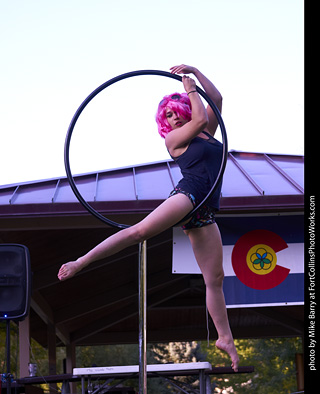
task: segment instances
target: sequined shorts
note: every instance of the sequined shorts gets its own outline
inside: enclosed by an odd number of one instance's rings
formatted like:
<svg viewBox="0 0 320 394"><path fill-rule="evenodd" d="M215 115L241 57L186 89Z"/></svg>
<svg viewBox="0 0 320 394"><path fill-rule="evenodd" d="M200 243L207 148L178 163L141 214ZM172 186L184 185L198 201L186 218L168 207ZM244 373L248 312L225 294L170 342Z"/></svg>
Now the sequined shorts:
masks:
<svg viewBox="0 0 320 394"><path fill-rule="evenodd" d="M194 215L192 216L190 221L185 224L186 225L181 226L183 230L186 230L194 228L199 228L215 223L215 209L210 207L204 204L200 209L196 211ZM181 193L185 195L189 198L192 203L194 207L198 205L198 201L196 199L192 194L185 191L179 188L175 188L170 194L169 197Z"/></svg>

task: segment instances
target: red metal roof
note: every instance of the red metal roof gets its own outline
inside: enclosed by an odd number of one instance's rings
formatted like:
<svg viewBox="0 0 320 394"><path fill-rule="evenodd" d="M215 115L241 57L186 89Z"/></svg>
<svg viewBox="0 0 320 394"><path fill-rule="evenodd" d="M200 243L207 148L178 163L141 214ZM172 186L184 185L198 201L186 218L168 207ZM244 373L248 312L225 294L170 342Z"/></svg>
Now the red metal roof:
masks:
<svg viewBox="0 0 320 394"><path fill-rule="evenodd" d="M303 207L304 181L304 156L256 153L248 152L231 151L229 154L222 187L221 211L239 210L298 209ZM96 209L104 213L113 212L147 212L164 200L181 177L180 169L174 161L158 162L79 175L75 176L75 181L83 197ZM62 214L75 211L79 212L84 210L72 192L66 177L10 185L0 186L0 217L15 215Z"/></svg>

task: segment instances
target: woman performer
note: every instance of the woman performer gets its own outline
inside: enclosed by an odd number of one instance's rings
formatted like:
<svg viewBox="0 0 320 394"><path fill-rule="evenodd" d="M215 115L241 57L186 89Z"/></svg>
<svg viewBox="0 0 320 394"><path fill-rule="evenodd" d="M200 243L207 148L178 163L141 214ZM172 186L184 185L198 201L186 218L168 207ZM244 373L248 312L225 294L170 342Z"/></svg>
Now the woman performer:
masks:
<svg viewBox="0 0 320 394"><path fill-rule="evenodd" d="M178 164L183 175L182 179L170 194L169 198L165 201L139 223L116 233L109 237L83 256L74 261L62 265L57 276L61 281L71 278L79 271L93 262L112 255L132 245L137 244L156 235L173 226L184 218L195 206L199 204L208 193L217 177L220 166L222 154L222 144L213 138L218 125L215 114L209 105L206 110L196 89L195 80L185 75L181 78L186 92L181 94L175 93L164 97L158 107L156 118L159 133L165 140L166 146L171 156ZM218 348L228 353L231 358L233 370L237 372L239 360L228 321L222 285L224 276L222 261L222 244L219 230L215 220L215 213L219 208L219 200L221 188L221 183L213 197L188 220L182 227L190 240L195 257L203 275L206 287L207 306L218 333L216 344ZM172 73L182 74L193 74L198 80L207 94L221 111L222 105L222 99L221 95L214 85L196 68L184 65L180 65L170 68Z"/></svg>

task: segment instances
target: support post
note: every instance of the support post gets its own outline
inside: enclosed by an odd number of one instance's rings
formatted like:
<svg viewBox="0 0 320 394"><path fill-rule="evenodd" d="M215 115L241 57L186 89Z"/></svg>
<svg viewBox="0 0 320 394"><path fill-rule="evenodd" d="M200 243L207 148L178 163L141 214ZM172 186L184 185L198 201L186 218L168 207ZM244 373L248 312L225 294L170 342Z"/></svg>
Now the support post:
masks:
<svg viewBox="0 0 320 394"><path fill-rule="evenodd" d="M50 375L55 375L56 373L56 336L55 325L48 322L47 329L48 351L49 374ZM55 383L50 383L49 386L49 390L50 394L56 394L57 390L57 384Z"/></svg>
<svg viewBox="0 0 320 394"><path fill-rule="evenodd" d="M304 389L304 358L302 353L296 353L295 357L296 365L296 371L297 383L297 387L298 391L303 391Z"/></svg>
<svg viewBox="0 0 320 394"><path fill-rule="evenodd" d="M20 378L28 377L29 373L28 366L30 362L30 318L28 315L23 321L19 321L19 360L20 370L19 374Z"/></svg>
<svg viewBox="0 0 320 394"><path fill-rule="evenodd" d="M72 374L73 372L73 368L77 367L76 366L76 347L74 342L73 342L66 344L66 369L63 373ZM72 393L77 393L77 383L75 382L70 382L71 392Z"/></svg>
<svg viewBox="0 0 320 394"><path fill-rule="evenodd" d="M146 335L146 323L147 301L146 290L147 292L147 281L146 277L147 263L146 250L147 252L147 243L148 242L144 241L139 244L139 394L147 394L147 367L146 346L147 342Z"/></svg>

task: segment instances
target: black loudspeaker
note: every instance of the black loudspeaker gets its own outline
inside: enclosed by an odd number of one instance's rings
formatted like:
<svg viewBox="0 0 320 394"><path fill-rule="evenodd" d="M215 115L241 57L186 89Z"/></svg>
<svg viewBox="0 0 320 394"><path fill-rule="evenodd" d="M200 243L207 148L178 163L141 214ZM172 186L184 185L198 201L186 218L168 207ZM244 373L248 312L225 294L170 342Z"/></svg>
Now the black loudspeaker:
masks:
<svg viewBox="0 0 320 394"><path fill-rule="evenodd" d="M31 289L31 267L29 251L26 246L17 244L0 244L0 320L23 320L28 315L30 307Z"/></svg>

